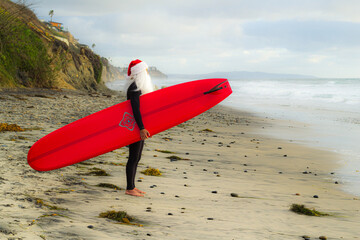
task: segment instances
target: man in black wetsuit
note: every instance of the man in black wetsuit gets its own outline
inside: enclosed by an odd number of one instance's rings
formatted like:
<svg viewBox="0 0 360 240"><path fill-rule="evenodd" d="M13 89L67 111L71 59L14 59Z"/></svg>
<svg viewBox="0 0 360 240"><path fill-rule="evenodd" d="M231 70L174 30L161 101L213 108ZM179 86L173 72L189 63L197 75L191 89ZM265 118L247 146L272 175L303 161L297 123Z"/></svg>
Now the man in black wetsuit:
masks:
<svg viewBox="0 0 360 240"><path fill-rule="evenodd" d="M140 161L144 143L144 140L150 137L150 133L146 130L142 121L140 110L140 95L142 95L153 91L153 87L148 71L148 67L145 62L137 59L133 61L129 64L128 73L128 80L125 86L125 91L127 94L127 99L130 100L135 120L140 130L140 134L141 140L129 145L129 156L126 168L127 188L125 192L126 194L134 196L144 196L145 192L140 190L135 187L135 178L137 166L139 161Z"/></svg>

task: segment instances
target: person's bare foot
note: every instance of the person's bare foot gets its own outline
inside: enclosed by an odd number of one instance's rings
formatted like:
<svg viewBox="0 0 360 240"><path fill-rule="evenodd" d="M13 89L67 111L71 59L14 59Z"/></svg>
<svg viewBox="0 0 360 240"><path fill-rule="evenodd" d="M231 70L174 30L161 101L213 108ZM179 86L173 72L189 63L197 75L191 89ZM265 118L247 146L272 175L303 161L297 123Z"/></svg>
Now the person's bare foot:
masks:
<svg viewBox="0 0 360 240"><path fill-rule="evenodd" d="M127 190L126 189L125 194L127 194L132 196L143 197L145 196L143 195L134 189L132 190Z"/></svg>
<svg viewBox="0 0 360 240"><path fill-rule="evenodd" d="M141 194L146 194L146 192L144 192L136 188L132 189L134 190Z"/></svg>

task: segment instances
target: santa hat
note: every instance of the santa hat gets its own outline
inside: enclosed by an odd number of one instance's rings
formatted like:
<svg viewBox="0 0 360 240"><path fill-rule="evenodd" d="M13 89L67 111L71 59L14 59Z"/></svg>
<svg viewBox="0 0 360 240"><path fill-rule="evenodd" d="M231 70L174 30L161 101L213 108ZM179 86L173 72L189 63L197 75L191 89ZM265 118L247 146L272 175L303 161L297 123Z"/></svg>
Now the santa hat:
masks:
<svg viewBox="0 0 360 240"><path fill-rule="evenodd" d="M146 63L138 59L131 61L128 68L128 75L129 77L133 75L137 74L147 69L148 67Z"/></svg>

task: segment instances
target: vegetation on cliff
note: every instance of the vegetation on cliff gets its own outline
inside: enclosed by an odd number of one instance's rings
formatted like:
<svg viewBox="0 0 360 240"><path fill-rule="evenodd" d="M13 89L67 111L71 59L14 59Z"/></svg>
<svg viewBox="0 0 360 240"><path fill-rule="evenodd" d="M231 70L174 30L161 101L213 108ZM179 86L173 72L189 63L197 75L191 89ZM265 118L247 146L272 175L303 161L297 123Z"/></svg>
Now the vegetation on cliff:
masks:
<svg viewBox="0 0 360 240"><path fill-rule="evenodd" d="M48 87L52 87L53 72L49 67L51 60L47 53L46 47L38 36L32 31L16 16L27 11L26 6L20 6L12 12L7 11L0 4L0 86L7 86L11 87L18 86L34 87L32 86Z"/></svg>

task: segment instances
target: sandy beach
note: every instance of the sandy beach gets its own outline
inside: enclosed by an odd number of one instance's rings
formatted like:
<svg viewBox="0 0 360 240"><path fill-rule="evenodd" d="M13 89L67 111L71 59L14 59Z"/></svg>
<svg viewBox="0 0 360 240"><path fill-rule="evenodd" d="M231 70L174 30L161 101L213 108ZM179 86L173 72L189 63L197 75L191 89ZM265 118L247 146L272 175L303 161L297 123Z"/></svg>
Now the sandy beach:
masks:
<svg viewBox="0 0 360 240"><path fill-rule="evenodd" d="M125 168L128 152L126 147L117 150L72 166L48 172L38 172L30 168L26 161L27 152L34 142L49 133L76 120L125 100L120 94L109 94L30 89L26 90L0 90L0 123L16 124L26 130L21 132L0 131L0 239L139 239L320 239L359 239L360 199L342 191L341 182L336 181L336 172L339 167L338 157L333 153L300 145L289 140L280 140L261 134L263 129L282 126L278 131L301 131L302 126L296 123L261 118L218 105L207 112L178 126L154 136L146 142L136 178L138 188L146 192L144 198L125 195ZM110 210L125 211L134 218L131 224L120 224L108 219L100 218L99 214ZM330 215L320 217L300 215L288 210L294 202ZM162 176L149 176L139 173L149 167L160 169ZM110 176L93 176L88 173L94 168L104 169ZM120 189L99 187L100 182L117 185ZM182 159L169 159L170 156L177 156Z"/></svg>

